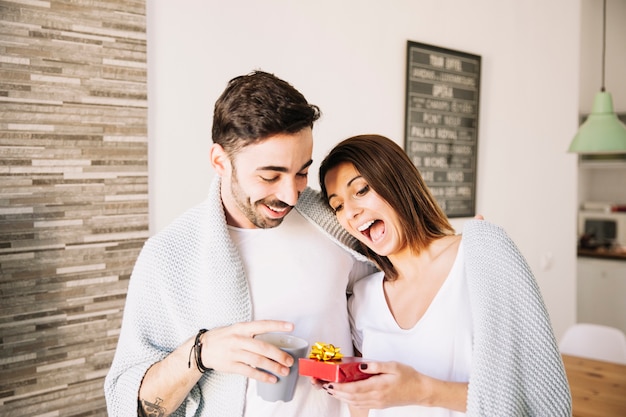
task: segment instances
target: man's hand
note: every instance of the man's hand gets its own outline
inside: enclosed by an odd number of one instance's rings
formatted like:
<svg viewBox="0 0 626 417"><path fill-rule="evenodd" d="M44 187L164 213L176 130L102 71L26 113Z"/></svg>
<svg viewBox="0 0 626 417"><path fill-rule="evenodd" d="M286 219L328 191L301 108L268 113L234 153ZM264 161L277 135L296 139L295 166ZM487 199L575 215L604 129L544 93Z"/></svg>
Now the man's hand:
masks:
<svg viewBox="0 0 626 417"><path fill-rule="evenodd" d="M203 334L201 338L202 344L202 362L204 366L223 372L238 374L261 381L272 383L278 380L273 374L285 376L289 374L289 369L295 361L289 354L270 344L254 338L257 335L270 332L291 332L294 327L292 323L270 320L260 320L251 322L239 323L228 326L213 329Z"/></svg>
<svg viewBox="0 0 626 417"><path fill-rule="evenodd" d="M264 320L259 321L239 323L209 330L200 336L201 348L201 360L204 367L223 372L238 374L266 382L276 382L277 378L268 372L278 375L287 375L294 360L291 356L273 345L254 339L255 335L270 332L291 332L295 326L291 323L282 321ZM145 374L140 387L139 396L139 404L145 413L148 409L158 411L157 415L167 416L177 409L203 374L197 368L193 351L196 335L193 336L162 360L152 365ZM265 372L255 368L261 368L269 371Z"/></svg>

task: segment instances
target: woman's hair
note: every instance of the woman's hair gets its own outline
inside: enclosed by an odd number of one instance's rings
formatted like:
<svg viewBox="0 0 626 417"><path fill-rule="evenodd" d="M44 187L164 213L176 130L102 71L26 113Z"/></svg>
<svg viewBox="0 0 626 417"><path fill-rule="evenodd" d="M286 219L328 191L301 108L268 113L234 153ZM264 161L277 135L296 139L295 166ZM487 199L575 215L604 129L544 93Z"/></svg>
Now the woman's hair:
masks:
<svg viewBox="0 0 626 417"><path fill-rule="evenodd" d="M318 120L321 114L318 107L308 103L304 96L290 84L272 74L261 71L255 71L251 73L233 78L215 104L212 131L213 142L222 146L231 157L244 147L263 140L273 135L283 133L296 133L307 127L313 127L313 123Z"/></svg>
<svg viewBox="0 0 626 417"><path fill-rule="evenodd" d="M454 230L445 214L432 195L419 172L402 148L390 139L383 136L370 134L355 136L344 140L334 147L322 162L319 171L319 179L322 192L328 203L328 195L324 180L328 172L343 162L351 163L374 191L378 194L397 212L406 243L414 253L418 253L429 245L433 240L448 235L454 234ZM379 255L362 244L364 251L369 258L375 261L384 272L387 280L396 280L397 272L387 257Z"/></svg>

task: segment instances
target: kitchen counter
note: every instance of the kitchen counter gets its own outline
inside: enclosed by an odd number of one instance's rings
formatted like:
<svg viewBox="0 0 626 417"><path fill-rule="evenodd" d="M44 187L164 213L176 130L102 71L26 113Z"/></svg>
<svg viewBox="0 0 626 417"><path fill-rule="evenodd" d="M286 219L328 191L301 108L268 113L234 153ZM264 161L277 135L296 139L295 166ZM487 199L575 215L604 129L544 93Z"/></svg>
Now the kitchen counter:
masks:
<svg viewBox="0 0 626 417"><path fill-rule="evenodd" d="M618 249L605 249L607 248L592 249L578 248L577 253L579 257L587 257L603 259L626 260L626 250L622 247Z"/></svg>

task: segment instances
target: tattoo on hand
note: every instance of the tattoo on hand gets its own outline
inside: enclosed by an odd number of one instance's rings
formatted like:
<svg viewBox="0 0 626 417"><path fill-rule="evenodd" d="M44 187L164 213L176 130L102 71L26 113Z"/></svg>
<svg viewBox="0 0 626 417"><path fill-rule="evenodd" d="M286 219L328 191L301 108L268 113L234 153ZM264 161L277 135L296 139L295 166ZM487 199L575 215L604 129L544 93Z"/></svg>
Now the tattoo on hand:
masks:
<svg viewBox="0 0 626 417"><path fill-rule="evenodd" d="M157 397L154 403L150 402L146 400L140 400L139 407L139 416L144 417L164 417L166 414L166 409L159 404L164 400Z"/></svg>

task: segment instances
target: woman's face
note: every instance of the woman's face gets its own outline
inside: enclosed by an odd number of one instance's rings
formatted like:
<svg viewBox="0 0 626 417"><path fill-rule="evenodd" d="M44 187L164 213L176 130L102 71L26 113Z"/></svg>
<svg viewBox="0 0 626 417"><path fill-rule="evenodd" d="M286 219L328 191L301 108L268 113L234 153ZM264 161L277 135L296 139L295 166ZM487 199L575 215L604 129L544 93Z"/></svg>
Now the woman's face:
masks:
<svg viewBox="0 0 626 417"><path fill-rule="evenodd" d="M389 256L405 248L405 240L401 231L400 224L396 211L378 194L370 186L357 170L352 163L344 162L327 172L324 181L328 196L329 203L339 222L348 232L375 252L382 256Z"/></svg>

